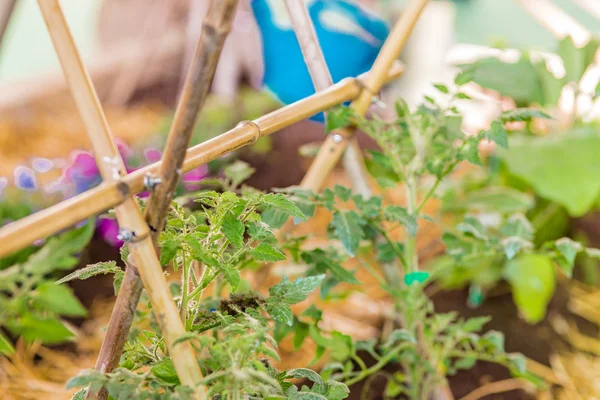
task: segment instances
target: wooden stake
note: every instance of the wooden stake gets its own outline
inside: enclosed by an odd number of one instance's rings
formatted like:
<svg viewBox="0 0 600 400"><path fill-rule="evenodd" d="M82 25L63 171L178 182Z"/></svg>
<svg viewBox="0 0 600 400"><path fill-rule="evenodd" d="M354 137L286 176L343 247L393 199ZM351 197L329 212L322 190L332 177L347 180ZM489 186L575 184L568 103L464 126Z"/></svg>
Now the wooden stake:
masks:
<svg viewBox="0 0 600 400"><path fill-rule="evenodd" d="M119 205L127 195L145 191L144 178L147 174L157 175L162 163L158 162L126 175L121 182L106 182L86 192L0 228L0 258L11 254L31 244L37 240L45 238L59 231L70 227L87 218ZM365 84L367 74L358 78L348 78L325 90L268 114L253 121L246 121L226 133L188 149L182 169L183 172L189 171L240 148L253 143L260 137L267 136L336 105L356 98ZM386 81L391 81L402 75L404 68L398 61L387 74Z"/></svg>
<svg viewBox="0 0 600 400"><path fill-rule="evenodd" d="M153 311L160 326L176 370L182 383L194 389L193 399L206 399L206 393L203 387L196 386L202 377L191 345L186 341L175 346L175 341L185 335L185 330L179 317L151 239L149 229L133 196L129 195L115 210L120 227L126 229L130 238L129 243L132 259L137 267L153 307ZM61 9L58 0L37 0L67 80L93 146L98 166L104 180L108 182L119 182L126 173L125 167L114 142L96 93L84 67Z"/></svg>
<svg viewBox="0 0 600 400"><path fill-rule="evenodd" d="M152 191L145 213L146 221L151 228L151 238L158 251L158 239L161 232L179 180L186 151L189 145L197 117L208 95L226 37L230 31L238 0L222 0L213 2L206 16L193 61L188 73L163 154L161 167L158 176L161 181ZM136 269L128 266L109 324L109 328L101 349L95 368L98 372L107 373L117 367L132 324L134 315L143 287ZM106 399L107 391L91 392L89 388L86 399Z"/></svg>
<svg viewBox="0 0 600 400"><path fill-rule="evenodd" d="M358 115L365 115L371 105L373 97L378 93L385 82L385 77L388 71L399 56L418 19L429 0L412 0L402 14L384 45L372 69L358 98L350 105ZM320 191L327 177L339 160L354 136L355 128L347 128L328 136L304 178L300 186L316 192Z"/></svg>
<svg viewBox="0 0 600 400"><path fill-rule="evenodd" d="M297 38L314 85L317 92L324 90L333 85L333 81L320 45L312 22L304 0L286 0L287 7ZM364 162L361 150L356 139L353 138L349 146L344 153L343 162L344 167L356 192L364 197L371 197L371 191L367 174L364 167Z"/></svg>

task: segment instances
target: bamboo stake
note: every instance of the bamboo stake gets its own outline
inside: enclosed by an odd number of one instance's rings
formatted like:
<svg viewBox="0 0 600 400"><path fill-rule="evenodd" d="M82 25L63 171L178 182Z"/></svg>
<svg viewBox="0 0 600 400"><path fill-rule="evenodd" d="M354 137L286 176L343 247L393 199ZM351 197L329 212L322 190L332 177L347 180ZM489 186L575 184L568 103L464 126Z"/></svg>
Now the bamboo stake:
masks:
<svg viewBox="0 0 600 400"><path fill-rule="evenodd" d="M72 226L85 219L119 205L127 194L136 194L146 190L143 181L146 174L156 174L161 166L161 162L156 162L125 176L121 182L107 182L79 195L0 228L0 259L54 233ZM357 78L348 78L325 90L263 116L253 121L245 121L229 131L207 141L188 149L182 169L183 172L189 171L235 150L253 143L259 138L269 135L334 106L353 99L358 96L369 73ZM391 81L402 75L404 68L398 61L387 74L386 81Z"/></svg>
<svg viewBox="0 0 600 400"><path fill-rule="evenodd" d="M369 108L375 94L379 92L385 81L385 76L387 72L399 56L418 19L429 0L412 0L402 14L383 47L358 98L352 102L351 107L358 115L365 115ZM315 192L322 188L326 178L338 162L354 135L355 128L346 128L328 136L300 185Z"/></svg>
<svg viewBox="0 0 600 400"><path fill-rule="evenodd" d="M132 258L139 271L153 307L153 311L160 326L176 370L182 383L194 389L193 398L200 400L206 397L205 388L196 386L202 377L191 345L187 342L175 345L175 341L185 335L185 330L178 316L177 308L170 294L168 286L151 239L149 235L149 230L134 197L130 194L115 210L120 226L130 232L131 239L129 243ZM37 0L67 80L91 140L103 179L108 182L119 182L126 173L125 167L114 142L96 93L84 67L61 9L58 0Z"/></svg>
<svg viewBox="0 0 600 400"><path fill-rule="evenodd" d="M3 0L3 4L0 7L0 44L2 44L6 30L13 14L16 3L16 0Z"/></svg>
<svg viewBox="0 0 600 400"><path fill-rule="evenodd" d="M519 3L529 14L532 17L551 33L558 38L563 38L567 36L571 36L577 46L582 46L588 42L591 36L590 32L580 23L549 0L518 0Z"/></svg>
<svg viewBox="0 0 600 400"><path fill-rule="evenodd" d="M597 19L600 20L600 4L596 1L598 0L574 0L577 5L587 12L592 15Z"/></svg>
<svg viewBox="0 0 600 400"><path fill-rule="evenodd" d="M314 85L317 92L324 90L333 85L333 81L320 45L312 22L304 0L286 0L287 7L297 38ZM349 176L353 186L356 192L365 197L371 197L371 191L367 174L364 167L364 162L360 148L356 139L354 138L344 153L343 164L346 172Z"/></svg>
<svg viewBox="0 0 600 400"><path fill-rule="evenodd" d="M159 176L160 184L152 191L145 213L146 221L151 228L151 238L158 252L158 239L161 232L179 180L183 163L197 117L208 95L226 37L230 31L238 0L223 0L212 2L205 19L192 64L189 70L163 154ZM112 371L117 366L130 330L134 315L143 287L136 269L128 266L115 306L112 313L107 334L103 343L95 368L99 372L106 373ZM107 391L91 392L89 388L86 399L106 399Z"/></svg>

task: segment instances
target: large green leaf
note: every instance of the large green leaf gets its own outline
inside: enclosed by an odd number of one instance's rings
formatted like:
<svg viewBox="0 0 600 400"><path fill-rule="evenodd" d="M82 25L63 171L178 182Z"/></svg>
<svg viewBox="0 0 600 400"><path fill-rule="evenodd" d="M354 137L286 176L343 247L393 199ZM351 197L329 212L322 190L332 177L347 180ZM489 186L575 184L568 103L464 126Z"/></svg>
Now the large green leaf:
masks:
<svg viewBox="0 0 600 400"><path fill-rule="evenodd" d="M581 216L592 208L600 193L600 163L597 158L600 153L600 135L588 129L582 128L567 134L550 138L534 138L518 141L512 141L511 148L500 153L510 172L530 184L540 196L564 206L571 216Z"/></svg>
<svg viewBox="0 0 600 400"><path fill-rule="evenodd" d="M513 292L513 298L525 320L530 323L536 323L542 320L545 316L548 303L552 297L555 289L556 283L554 268L550 257L540 254L524 254L508 262L505 267L504 273L505 277L511 284Z"/></svg>
<svg viewBox="0 0 600 400"><path fill-rule="evenodd" d="M527 106L533 103L542 104L544 99L544 92L535 67L527 58L521 58L517 63L507 63L495 58L485 58L471 65L463 67L467 70L472 71L473 81L483 87L494 90L505 96L513 98L518 106Z"/></svg>
<svg viewBox="0 0 600 400"><path fill-rule="evenodd" d="M73 294L69 287L51 282L45 282L40 284L33 293L34 298L33 303L36 308L53 312L60 315L75 317L87 316L87 312L85 308Z"/></svg>

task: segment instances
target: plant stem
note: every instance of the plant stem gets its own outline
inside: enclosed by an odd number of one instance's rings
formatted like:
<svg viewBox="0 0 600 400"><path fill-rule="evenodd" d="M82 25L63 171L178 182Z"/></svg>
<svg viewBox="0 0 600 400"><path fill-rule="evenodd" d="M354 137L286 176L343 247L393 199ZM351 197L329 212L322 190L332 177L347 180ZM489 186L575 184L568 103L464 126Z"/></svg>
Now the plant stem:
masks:
<svg viewBox="0 0 600 400"><path fill-rule="evenodd" d="M361 381L369 376L374 374L383 368L399 354L406 347L412 343L404 343L393 349L381 358L377 363L370 367L361 371L358 375L350 379L349 379L344 383L349 386L357 383Z"/></svg>
<svg viewBox="0 0 600 400"><path fill-rule="evenodd" d="M183 251L182 261L183 265L182 276L182 292L180 314L184 326L187 326L188 302L189 300L188 296L190 275L189 275L191 266L191 262L188 266L186 262L185 251Z"/></svg>

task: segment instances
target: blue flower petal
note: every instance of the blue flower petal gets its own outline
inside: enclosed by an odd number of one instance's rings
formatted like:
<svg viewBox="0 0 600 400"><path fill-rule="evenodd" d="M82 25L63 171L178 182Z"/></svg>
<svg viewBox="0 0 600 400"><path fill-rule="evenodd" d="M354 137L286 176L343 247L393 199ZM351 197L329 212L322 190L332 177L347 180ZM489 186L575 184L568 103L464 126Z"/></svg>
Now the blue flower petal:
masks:
<svg viewBox="0 0 600 400"><path fill-rule="evenodd" d="M32 191L37 189L37 182L35 172L31 169L23 166L19 166L14 170L15 183L17 187L24 190L28 190Z"/></svg>

